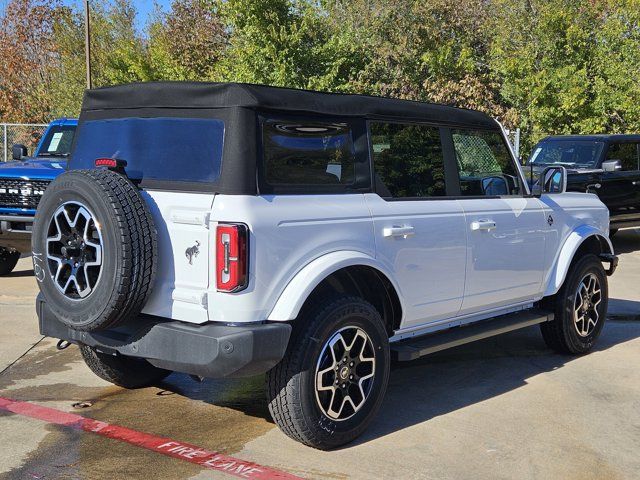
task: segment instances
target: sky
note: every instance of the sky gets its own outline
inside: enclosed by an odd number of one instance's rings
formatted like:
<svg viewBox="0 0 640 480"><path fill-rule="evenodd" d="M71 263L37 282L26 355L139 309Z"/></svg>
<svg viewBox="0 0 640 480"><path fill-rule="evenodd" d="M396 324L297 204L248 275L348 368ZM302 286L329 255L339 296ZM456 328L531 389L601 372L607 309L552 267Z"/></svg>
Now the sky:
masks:
<svg viewBox="0 0 640 480"><path fill-rule="evenodd" d="M144 29L145 25L149 16L154 10L156 4L160 6L165 11L169 9L172 0L132 0L132 2L135 6L138 12L137 19L137 28L141 33ZM73 5L80 9L84 9L84 0L62 0L65 5ZM0 0L0 11L3 12L9 0ZM90 0L91 3L105 3L98 0Z"/></svg>
<svg viewBox="0 0 640 480"><path fill-rule="evenodd" d="M136 20L138 31L143 31L149 15L153 13L155 5L159 5L164 10L168 10L172 0L131 0L137 11L137 18ZM75 5L77 8L84 9L84 0L63 0L63 3L70 5ZM91 3L96 2L100 3L100 0L90 0Z"/></svg>

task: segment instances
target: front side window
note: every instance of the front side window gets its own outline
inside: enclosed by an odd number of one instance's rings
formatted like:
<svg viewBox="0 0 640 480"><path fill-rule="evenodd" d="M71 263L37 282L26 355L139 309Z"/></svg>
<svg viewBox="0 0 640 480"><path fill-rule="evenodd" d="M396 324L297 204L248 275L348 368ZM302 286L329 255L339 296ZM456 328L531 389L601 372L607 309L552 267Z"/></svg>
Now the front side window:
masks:
<svg viewBox="0 0 640 480"><path fill-rule="evenodd" d="M275 120L263 121L262 133L263 137L264 179L269 186L289 186L293 187L316 186L348 187L355 183L356 156L351 126L347 123L335 122Z"/></svg>
<svg viewBox="0 0 640 480"><path fill-rule="evenodd" d="M499 132L492 131L453 129L452 135L459 172L461 196L485 196L516 195L522 192L519 178L512 158L503 137Z"/></svg>
<svg viewBox="0 0 640 480"><path fill-rule="evenodd" d="M414 124L370 122L370 132L376 189L380 196L397 198L416 197L430 197L446 195L446 191L444 167L444 158L440 135L440 131L438 127Z"/></svg>
<svg viewBox="0 0 640 480"><path fill-rule="evenodd" d="M621 162L623 172L624 171L629 171L640 170L640 143L613 143L609 147L606 160L617 160Z"/></svg>

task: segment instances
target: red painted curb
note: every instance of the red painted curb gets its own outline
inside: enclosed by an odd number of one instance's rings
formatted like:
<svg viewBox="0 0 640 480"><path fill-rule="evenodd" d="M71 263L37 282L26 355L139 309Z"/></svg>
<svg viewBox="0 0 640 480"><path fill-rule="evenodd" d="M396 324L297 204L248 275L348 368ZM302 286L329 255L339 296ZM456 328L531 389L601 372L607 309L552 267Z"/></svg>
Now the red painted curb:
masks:
<svg viewBox="0 0 640 480"><path fill-rule="evenodd" d="M300 480L301 478L285 472L278 471L252 462L248 462L189 444L111 424L27 402L17 401L0 397L0 409L20 415L67 427L92 433L123 442L168 456L189 462L205 468L223 472L241 478L257 480Z"/></svg>

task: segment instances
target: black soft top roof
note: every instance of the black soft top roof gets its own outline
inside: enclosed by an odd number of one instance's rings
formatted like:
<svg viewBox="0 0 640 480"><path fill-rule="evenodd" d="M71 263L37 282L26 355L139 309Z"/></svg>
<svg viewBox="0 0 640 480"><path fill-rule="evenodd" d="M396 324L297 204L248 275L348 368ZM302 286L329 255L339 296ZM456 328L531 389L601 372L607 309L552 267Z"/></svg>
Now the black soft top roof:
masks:
<svg viewBox="0 0 640 480"><path fill-rule="evenodd" d="M213 109L234 107L283 111L313 113L337 116L353 116L370 118L383 117L392 117L493 129L499 128L494 120L481 112L428 103L361 95L325 93L303 90L238 83L166 82L144 82L87 90L83 101L82 112L89 112L112 110L159 108L186 109Z"/></svg>

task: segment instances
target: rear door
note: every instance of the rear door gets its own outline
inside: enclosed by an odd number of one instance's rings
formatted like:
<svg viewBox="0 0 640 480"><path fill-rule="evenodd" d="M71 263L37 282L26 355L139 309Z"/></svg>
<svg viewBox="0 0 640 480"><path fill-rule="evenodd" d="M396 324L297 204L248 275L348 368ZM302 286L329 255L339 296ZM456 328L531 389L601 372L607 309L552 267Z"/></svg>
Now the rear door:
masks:
<svg viewBox="0 0 640 480"><path fill-rule="evenodd" d="M377 257L393 275L397 282L403 301L404 315L402 329L426 323L435 323L456 316L461 306L464 287L466 242L465 220L461 206L455 199L447 197L447 186L442 135L443 130L437 126L379 121L369 123L376 193L366 195L366 201L373 218Z"/></svg>
<svg viewBox="0 0 640 480"><path fill-rule="evenodd" d="M464 212L465 230L468 240L466 260L466 280L461 315L478 313L516 305L534 300L540 294L545 262L545 230L547 219L539 199L526 196L523 181L502 135L499 131L476 130L459 128L451 131L458 167L460 190L459 204Z"/></svg>
<svg viewBox="0 0 640 480"><path fill-rule="evenodd" d="M608 147L605 157L605 161L612 160L618 160L622 166L621 170L613 172L602 172L601 187L598 192L599 197L609 207L612 222L619 221L632 220L640 216L640 142L611 142Z"/></svg>

